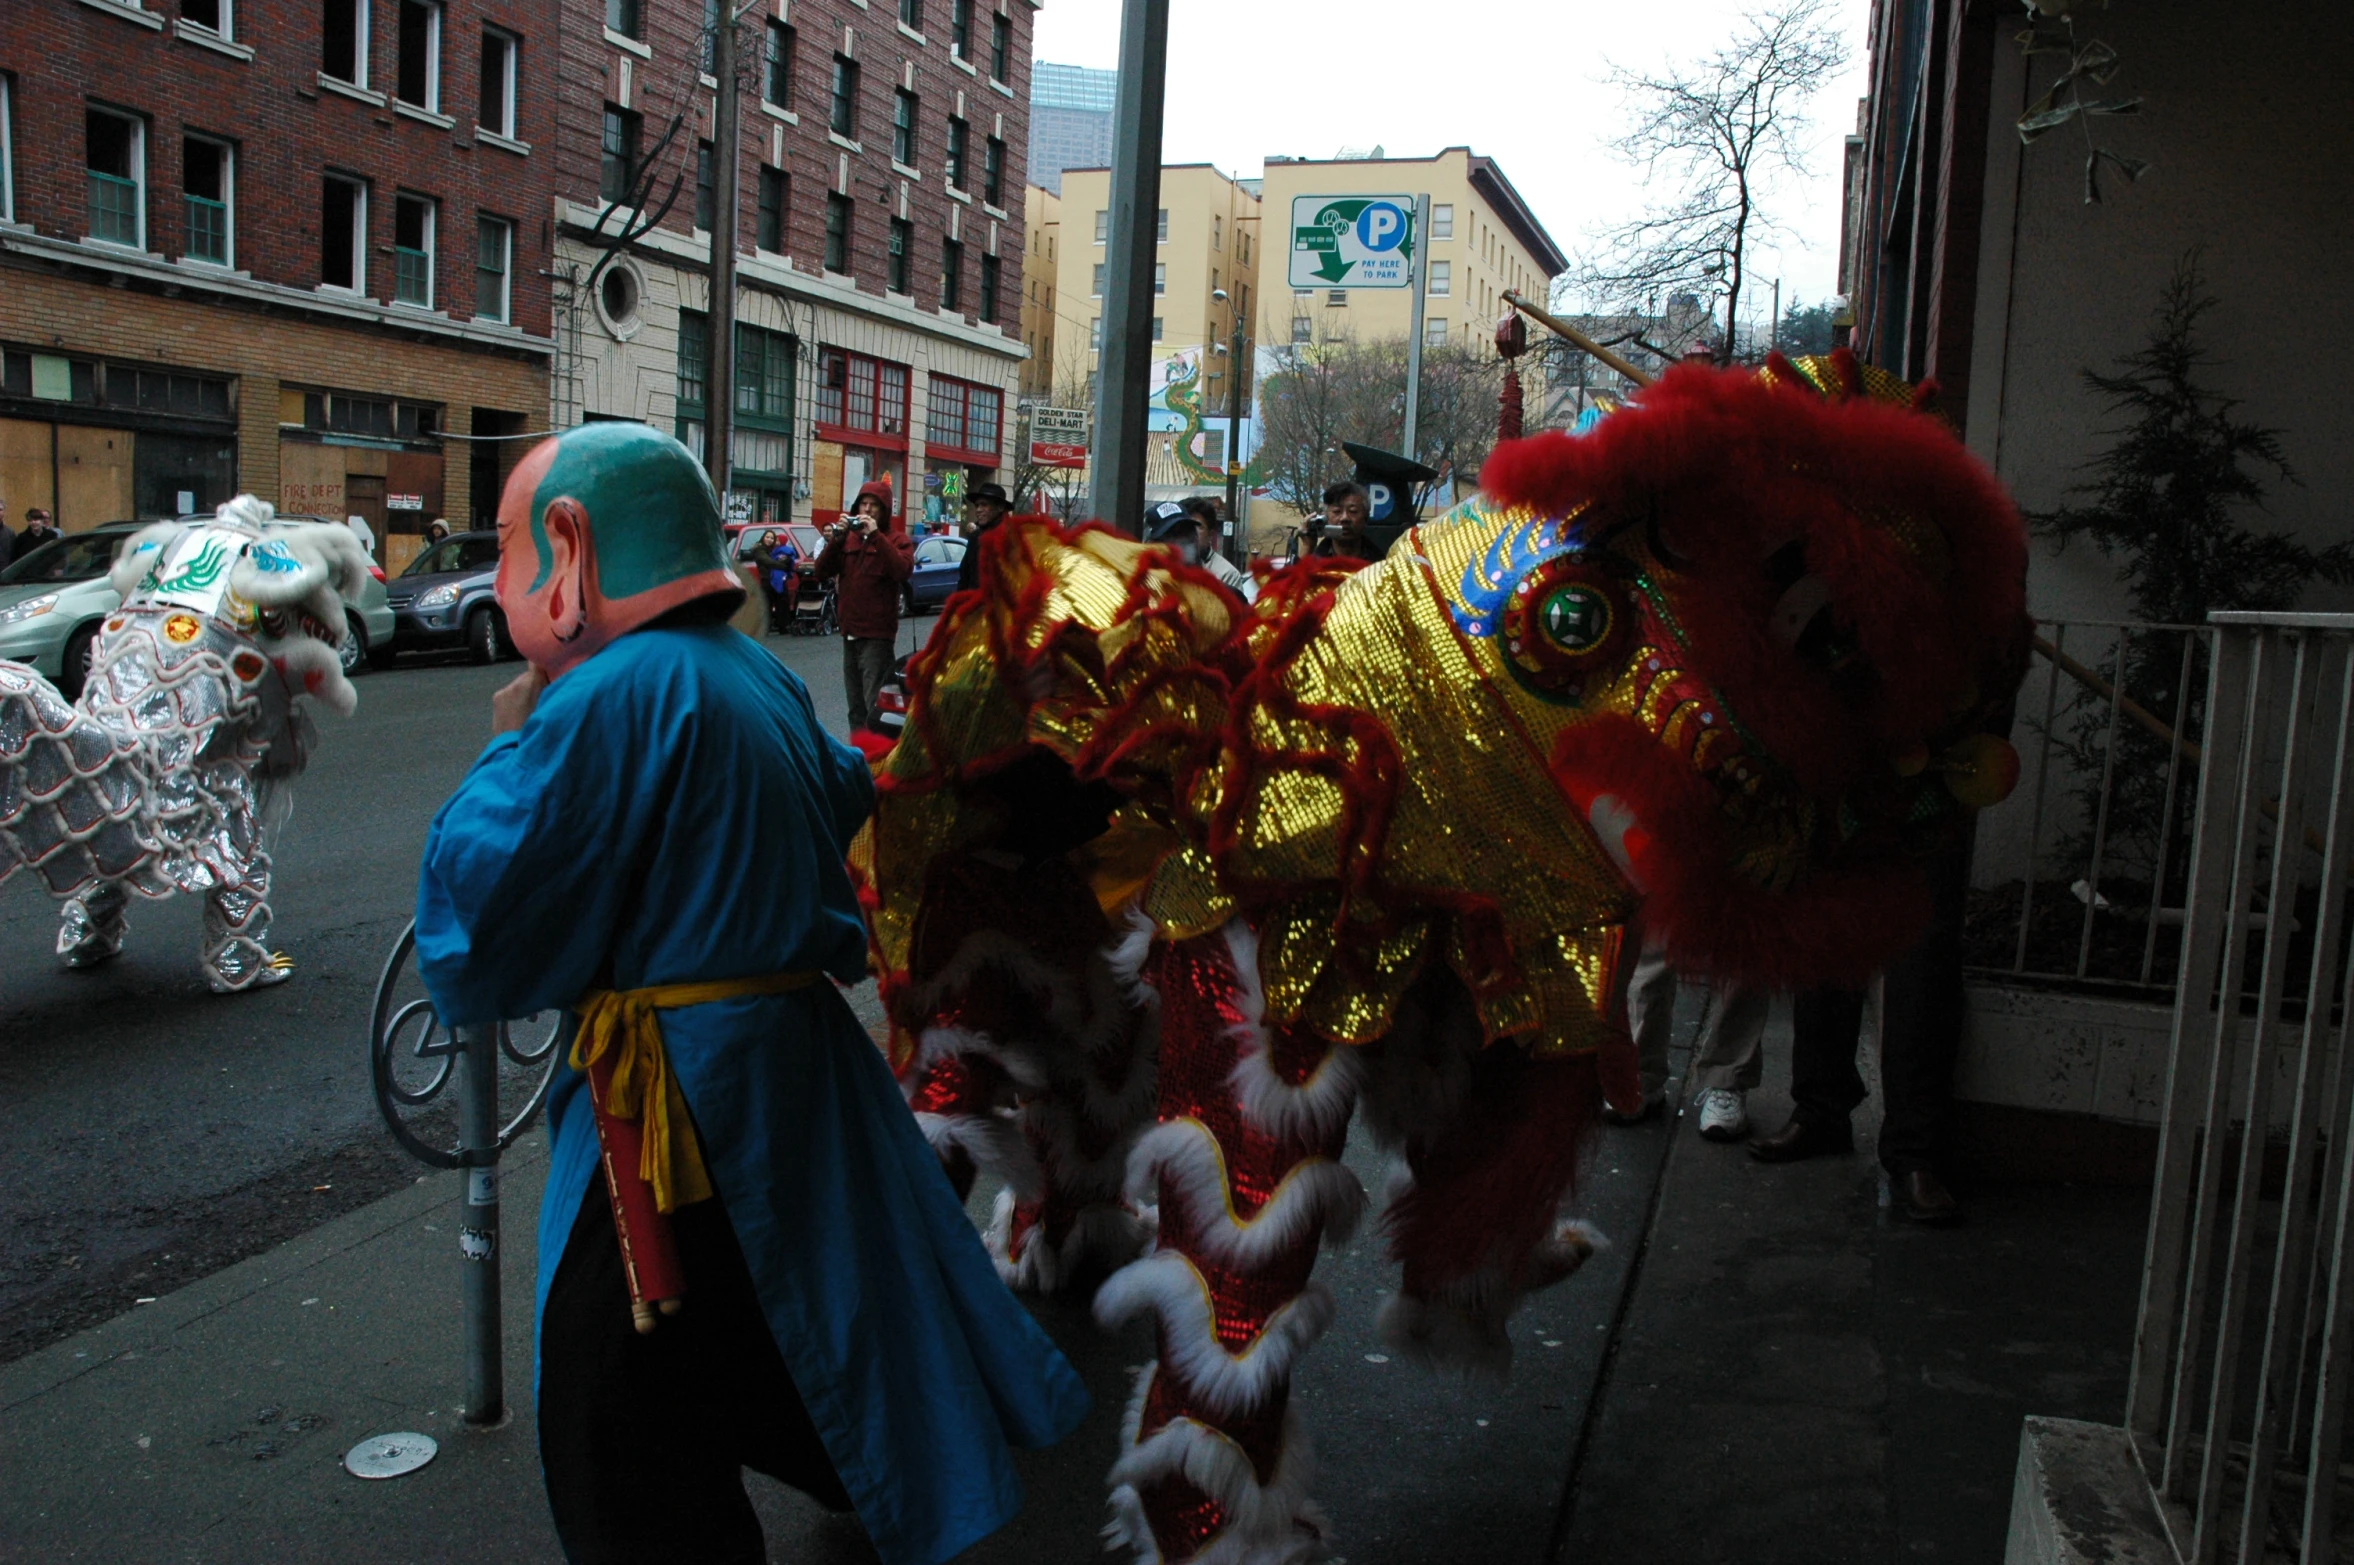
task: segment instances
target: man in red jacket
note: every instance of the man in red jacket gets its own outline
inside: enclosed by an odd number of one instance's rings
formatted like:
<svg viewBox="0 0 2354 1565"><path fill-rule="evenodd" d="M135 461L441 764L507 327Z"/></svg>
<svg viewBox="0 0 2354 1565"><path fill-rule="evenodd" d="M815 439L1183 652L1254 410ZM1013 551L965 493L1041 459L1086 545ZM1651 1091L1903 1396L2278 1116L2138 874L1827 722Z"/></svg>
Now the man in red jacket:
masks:
<svg viewBox="0 0 2354 1565"><path fill-rule="evenodd" d="M819 581L838 579L837 609L844 650L844 679L851 730L871 728L881 687L892 671L902 595L913 568L913 544L892 513L892 487L883 480L863 485L849 513L829 529L814 570Z"/></svg>

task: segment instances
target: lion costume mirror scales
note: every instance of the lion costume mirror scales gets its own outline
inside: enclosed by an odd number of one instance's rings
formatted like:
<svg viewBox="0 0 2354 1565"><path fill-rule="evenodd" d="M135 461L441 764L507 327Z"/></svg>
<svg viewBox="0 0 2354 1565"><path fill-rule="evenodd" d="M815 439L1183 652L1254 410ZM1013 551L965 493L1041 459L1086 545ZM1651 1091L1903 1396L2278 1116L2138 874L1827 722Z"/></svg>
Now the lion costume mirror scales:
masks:
<svg viewBox="0 0 2354 1565"><path fill-rule="evenodd" d="M1477 499L1408 531L1379 563L1310 562L1273 576L1250 608L1167 554L1098 529L1001 528L985 548L983 592L956 603L913 667L907 735L879 766L880 808L858 851L897 1065L912 1106L960 1189L984 1169L1004 1182L990 1243L1008 1280L1047 1291L1095 1279L1098 1318L1154 1317L1160 1350L1137 1383L1111 1478L1114 1539L1145 1559L1292 1560L1322 1539L1290 1373L1335 1307L1311 1275L1319 1243L1353 1232L1369 1199L1339 1158L1354 1113L1401 1166L1380 1221L1400 1277L1378 1323L1396 1353L1442 1366L1501 1369L1516 1302L1578 1268L1595 1237L1562 1214L1602 1098L1634 1095L1621 992L1641 933L1663 938L1679 967L1783 985L1861 982L1914 941L1928 917L1921 863L2010 787L2017 760L1993 733L2025 667L2024 532L1994 480L1902 385L1840 354L1745 374L1681 367L1584 436L1544 435L1498 449Z"/></svg>
<svg viewBox="0 0 2354 1565"><path fill-rule="evenodd" d="M201 966L214 992L243 991L283 981L291 966L269 950L270 840L316 737L299 699L312 696L348 716L357 699L339 664L347 600L357 598L369 563L354 534L339 525L279 522L268 504L242 495L211 517L158 523L128 537L111 571L123 604L103 622L82 696L72 705L31 668L0 660L0 881L27 870L65 903L56 950L69 966L88 967L118 955L126 935L129 898L198 894L205 898Z"/></svg>

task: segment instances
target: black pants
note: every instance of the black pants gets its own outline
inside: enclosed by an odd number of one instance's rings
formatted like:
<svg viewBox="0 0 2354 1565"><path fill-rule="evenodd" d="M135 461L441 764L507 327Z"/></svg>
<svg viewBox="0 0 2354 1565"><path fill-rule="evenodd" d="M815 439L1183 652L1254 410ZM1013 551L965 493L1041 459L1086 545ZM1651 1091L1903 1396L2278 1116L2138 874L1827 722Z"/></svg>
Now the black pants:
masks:
<svg viewBox="0 0 2354 1565"><path fill-rule="evenodd" d="M844 679L849 727L854 730L872 727L876 716L876 703L883 685L890 675L895 661L896 635L889 637L843 637Z"/></svg>
<svg viewBox="0 0 2354 1565"><path fill-rule="evenodd" d="M1929 865L1934 910L1930 927L1916 948L1889 968L1884 979L1881 1071L1884 1113L1878 1151L1883 1166L1895 1177L1940 1165L1951 1109L1964 1006L1961 976L1962 922L1969 872L1969 855L1964 851L1942 856ZM1865 996L1855 991L1819 990L1799 993L1793 1006L1793 1095L1796 1117L1815 1126L1844 1122L1867 1095L1856 1061Z"/></svg>
<svg viewBox="0 0 2354 1565"><path fill-rule="evenodd" d="M834 1511L851 1505L762 1316L744 1260L720 1202L710 1199L674 1213L673 1225L689 1290L684 1308L645 1336L635 1331L608 1199L600 1176L592 1179L549 1294L543 1325L539 1426L544 1475L558 1535L572 1565L731 1565L766 1561L765 1539L741 1479L746 1466L800 1488Z"/></svg>

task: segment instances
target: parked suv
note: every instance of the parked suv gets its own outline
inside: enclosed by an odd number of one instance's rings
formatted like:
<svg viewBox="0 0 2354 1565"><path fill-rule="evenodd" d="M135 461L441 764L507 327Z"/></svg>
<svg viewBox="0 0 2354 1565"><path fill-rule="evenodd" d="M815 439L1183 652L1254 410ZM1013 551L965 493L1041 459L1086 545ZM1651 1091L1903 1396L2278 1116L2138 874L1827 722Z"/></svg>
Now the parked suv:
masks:
<svg viewBox="0 0 2354 1565"><path fill-rule="evenodd" d="M494 594L499 542L495 530L457 533L424 550L388 587L395 619L394 648L402 652L464 645L477 663L488 663L513 651Z"/></svg>

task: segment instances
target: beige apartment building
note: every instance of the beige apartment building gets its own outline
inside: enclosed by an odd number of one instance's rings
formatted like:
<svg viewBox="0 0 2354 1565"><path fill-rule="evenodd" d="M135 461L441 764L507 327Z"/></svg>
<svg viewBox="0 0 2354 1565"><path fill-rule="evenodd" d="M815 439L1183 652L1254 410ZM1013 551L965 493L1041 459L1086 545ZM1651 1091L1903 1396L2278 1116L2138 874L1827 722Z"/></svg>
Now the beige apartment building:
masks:
<svg viewBox="0 0 2354 1565"><path fill-rule="evenodd" d="M1225 409L1229 395L1227 356L1211 346L1229 344L1238 319L1247 327L1260 303L1260 204L1247 185L1206 164L1166 166L1161 171L1159 241L1156 251L1153 356L1157 365L1189 359L1200 365L1200 400L1204 411ZM1060 205L1067 217L1056 283L1055 385L1082 386L1098 365L1108 254L1109 169L1066 169Z"/></svg>
<svg viewBox="0 0 2354 1565"><path fill-rule="evenodd" d="M1259 186L1268 251L1257 335L1268 347L1352 337L1364 341L1404 338L1411 325L1411 289L1291 288L1289 281L1290 228L1295 197L1425 193L1431 198L1425 337L1428 346L1487 339L1503 309L1502 294L1509 289L1541 302L1553 278L1567 268L1567 258L1493 159L1452 146L1429 158L1318 160L1268 158Z"/></svg>
<svg viewBox="0 0 2354 1565"><path fill-rule="evenodd" d="M1061 200L1055 193L1031 184L1025 191L1025 240L1020 327L1028 356L1020 369L1020 396L1025 399L1045 400L1054 387L1057 314Z"/></svg>

